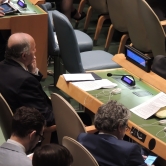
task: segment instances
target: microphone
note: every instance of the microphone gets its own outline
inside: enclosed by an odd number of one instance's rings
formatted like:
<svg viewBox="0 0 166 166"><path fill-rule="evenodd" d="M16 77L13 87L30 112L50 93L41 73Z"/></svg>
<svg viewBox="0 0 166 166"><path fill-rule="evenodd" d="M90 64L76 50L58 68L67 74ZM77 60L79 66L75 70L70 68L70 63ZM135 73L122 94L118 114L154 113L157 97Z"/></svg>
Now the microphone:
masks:
<svg viewBox="0 0 166 166"><path fill-rule="evenodd" d="M111 77L111 76L122 76L122 78L121 79L122 81L131 86L133 86L135 85L135 80L134 77L132 75L125 75L125 74L124 75L112 74L112 73L107 73L107 75L108 77ZM132 79L130 78L129 77L132 77ZM128 77L128 76L130 76Z"/></svg>
<svg viewBox="0 0 166 166"><path fill-rule="evenodd" d="M130 76L128 75L121 75L109 73L107 73L108 78L109 77L114 76Z"/></svg>

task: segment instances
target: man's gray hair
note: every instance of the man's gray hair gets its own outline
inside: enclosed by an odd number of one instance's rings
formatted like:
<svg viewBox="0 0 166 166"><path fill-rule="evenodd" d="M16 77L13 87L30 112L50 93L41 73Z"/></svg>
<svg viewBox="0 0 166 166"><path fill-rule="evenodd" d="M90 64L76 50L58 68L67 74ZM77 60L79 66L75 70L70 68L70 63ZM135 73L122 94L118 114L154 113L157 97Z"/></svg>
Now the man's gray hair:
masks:
<svg viewBox="0 0 166 166"><path fill-rule="evenodd" d="M30 45L29 41L28 41L25 39L23 39L22 42L14 44L10 47L7 46L6 49L5 53L5 57L6 59L10 59L12 58L17 59L21 57L23 53L24 54L29 54L30 52Z"/></svg>
<svg viewBox="0 0 166 166"><path fill-rule="evenodd" d="M123 105L117 102L117 101L112 100L107 103L100 106L95 116L94 123L95 127L100 131L102 131L108 133L115 131L118 127L119 125L124 126L126 125L128 120L130 116L130 110L128 109Z"/></svg>

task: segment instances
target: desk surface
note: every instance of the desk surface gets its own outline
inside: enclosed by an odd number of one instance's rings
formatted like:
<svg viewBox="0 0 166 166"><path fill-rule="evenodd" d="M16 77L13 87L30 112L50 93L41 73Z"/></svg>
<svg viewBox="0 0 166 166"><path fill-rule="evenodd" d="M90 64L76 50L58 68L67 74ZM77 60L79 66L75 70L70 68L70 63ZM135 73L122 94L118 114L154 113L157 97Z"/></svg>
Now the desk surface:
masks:
<svg viewBox="0 0 166 166"><path fill-rule="evenodd" d="M136 82L136 89L129 89L128 87L124 86L122 82L116 77L111 77L107 78L107 73L110 72L114 74L129 74L129 72L124 69L111 69L113 70L96 71L97 74L103 78L106 78L118 84L118 85L122 90L121 94L111 96L108 89L102 89L89 92L86 92L82 90L70 83L67 83L61 75L58 81L57 86L59 88L90 110L95 114L98 108L101 104L105 103L111 99L117 100L119 102L125 105L129 109L134 107L142 103L156 95L160 91L155 88L140 80L136 77L135 76ZM157 132L165 127L158 125L151 127L145 126L147 127L139 127L140 125L145 124L151 124L157 121L158 119L154 116L150 118L147 120L145 120L132 113L131 112L131 117L129 121L129 125L131 128L133 127L139 130L139 136L141 136L141 133L145 134L146 138L144 142L134 137L130 132L131 131L126 132L126 134L140 144L151 150L158 155L165 159L166 159L166 154L160 150L165 146L166 146L166 136L165 138L160 138L156 136ZM143 97L139 97L132 93L132 92L136 92L134 91L143 91L147 93L148 95ZM163 130L159 136L162 137L164 134Z"/></svg>

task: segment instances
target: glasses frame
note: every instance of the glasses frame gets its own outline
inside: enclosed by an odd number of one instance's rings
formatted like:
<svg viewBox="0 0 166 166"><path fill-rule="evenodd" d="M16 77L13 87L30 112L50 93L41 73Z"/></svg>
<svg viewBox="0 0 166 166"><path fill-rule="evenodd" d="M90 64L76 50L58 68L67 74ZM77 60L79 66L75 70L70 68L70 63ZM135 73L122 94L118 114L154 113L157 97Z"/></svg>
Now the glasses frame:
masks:
<svg viewBox="0 0 166 166"><path fill-rule="evenodd" d="M35 133L39 136L39 141L37 142L41 142L45 139L44 136L39 133Z"/></svg>
<svg viewBox="0 0 166 166"><path fill-rule="evenodd" d="M125 126L126 130L126 131L130 131L131 129L128 125L127 123Z"/></svg>

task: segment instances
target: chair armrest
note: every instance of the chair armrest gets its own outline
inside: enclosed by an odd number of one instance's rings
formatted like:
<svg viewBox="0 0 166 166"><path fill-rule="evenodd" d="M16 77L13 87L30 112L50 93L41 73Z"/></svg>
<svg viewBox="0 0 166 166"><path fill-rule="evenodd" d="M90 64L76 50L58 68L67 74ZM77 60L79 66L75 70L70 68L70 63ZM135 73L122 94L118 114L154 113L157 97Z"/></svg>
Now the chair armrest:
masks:
<svg viewBox="0 0 166 166"><path fill-rule="evenodd" d="M92 125L90 126L86 126L85 128L88 134L89 133L94 133L98 131L95 127L96 126Z"/></svg>
<svg viewBox="0 0 166 166"><path fill-rule="evenodd" d="M56 131L56 125L51 125L53 126L47 127L44 128L44 132L51 132L51 133L55 131Z"/></svg>
<svg viewBox="0 0 166 166"><path fill-rule="evenodd" d="M164 21L160 21L160 23L162 26L166 26L166 20L162 20Z"/></svg>

